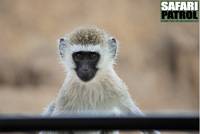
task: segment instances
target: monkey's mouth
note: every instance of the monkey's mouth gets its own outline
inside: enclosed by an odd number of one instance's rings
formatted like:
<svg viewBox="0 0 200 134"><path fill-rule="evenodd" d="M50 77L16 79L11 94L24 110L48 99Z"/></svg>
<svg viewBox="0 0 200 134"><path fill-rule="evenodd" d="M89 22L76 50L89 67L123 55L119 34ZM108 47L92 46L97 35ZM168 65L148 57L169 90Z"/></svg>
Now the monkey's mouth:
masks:
<svg viewBox="0 0 200 134"><path fill-rule="evenodd" d="M93 79L95 76L98 69L94 69L96 70L76 70L77 75L82 81L87 82Z"/></svg>

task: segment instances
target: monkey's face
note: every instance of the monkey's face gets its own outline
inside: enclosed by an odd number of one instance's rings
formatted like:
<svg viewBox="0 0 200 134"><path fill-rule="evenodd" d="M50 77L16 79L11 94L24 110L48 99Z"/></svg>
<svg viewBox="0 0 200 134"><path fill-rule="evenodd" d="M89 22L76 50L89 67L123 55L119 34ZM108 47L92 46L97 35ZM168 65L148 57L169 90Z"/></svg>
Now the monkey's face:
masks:
<svg viewBox="0 0 200 134"><path fill-rule="evenodd" d="M118 42L115 38L109 35L105 32L102 30L95 28L82 28L74 31L59 39L58 41L59 47L59 51L61 58L62 63L65 65L66 70L68 73L69 78L77 78L84 82L92 82L92 80L96 81L101 80L101 76L105 74L105 73L109 73L110 69L113 69L113 64L115 63L115 59L117 54L117 50Z"/></svg>
<svg viewBox="0 0 200 134"><path fill-rule="evenodd" d="M79 52L75 52L72 54L72 58L75 64L75 70L77 75L81 80L86 82L91 80L91 79L95 77L97 70L98 72L97 64L100 58L100 54L96 52L82 51L77 51Z"/></svg>

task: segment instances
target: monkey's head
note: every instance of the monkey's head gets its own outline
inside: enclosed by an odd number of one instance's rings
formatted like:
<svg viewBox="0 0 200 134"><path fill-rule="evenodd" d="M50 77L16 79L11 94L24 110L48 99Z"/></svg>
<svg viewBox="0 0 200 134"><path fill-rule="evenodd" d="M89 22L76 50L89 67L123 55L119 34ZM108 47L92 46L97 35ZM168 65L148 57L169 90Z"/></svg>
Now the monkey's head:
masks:
<svg viewBox="0 0 200 134"><path fill-rule="evenodd" d="M91 80L104 70L109 71L109 69L112 69L117 54L117 50L118 42L115 38L111 36L104 31L95 27L88 27L86 28L79 28L68 34L64 37L59 39L59 50L62 62L63 62L69 73L70 72L75 72L75 73L81 81L86 82L90 81Z"/></svg>

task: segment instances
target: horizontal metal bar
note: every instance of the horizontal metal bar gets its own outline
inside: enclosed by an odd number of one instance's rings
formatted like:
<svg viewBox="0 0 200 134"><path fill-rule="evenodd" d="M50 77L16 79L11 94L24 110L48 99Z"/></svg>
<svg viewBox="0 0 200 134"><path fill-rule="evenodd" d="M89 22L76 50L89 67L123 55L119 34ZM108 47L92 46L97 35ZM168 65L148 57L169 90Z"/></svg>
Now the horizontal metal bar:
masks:
<svg viewBox="0 0 200 134"><path fill-rule="evenodd" d="M144 117L138 116L129 115L125 116L91 116L83 115L85 116L71 115L63 115L61 116L55 116L51 117L47 116L0 116L0 132L10 132L17 131L15 132L29 131L52 130L79 130L85 131L86 130L121 130L125 131L142 130L155 130L176 131L199 131L199 116L195 115L180 115L176 116L168 115L148 115Z"/></svg>

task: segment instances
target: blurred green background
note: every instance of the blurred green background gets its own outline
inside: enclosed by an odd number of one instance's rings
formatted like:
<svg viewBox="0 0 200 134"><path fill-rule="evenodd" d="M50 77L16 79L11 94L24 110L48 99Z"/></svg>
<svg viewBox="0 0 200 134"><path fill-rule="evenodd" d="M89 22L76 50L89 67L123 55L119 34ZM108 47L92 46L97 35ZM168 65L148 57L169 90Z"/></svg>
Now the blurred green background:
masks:
<svg viewBox="0 0 200 134"><path fill-rule="evenodd" d="M198 99L199 95L198 90L199 81L198 77L199 59L198 53L199 47L198 23L160 23L160 0L151 1L147 0L140 0L136 1L130 0L75 0L0 0L0 107L0 113L39 113L43 111L43 107L47 105L56 95L63 82L65 76L63 67L59 62L57 47L57 39L78 26L91 25L95 25L106 30L119 39L120 43L120 51L118 60L115 68L119 75L126 83L133 98L143 111L148 112L198 112Z"/></svg>

